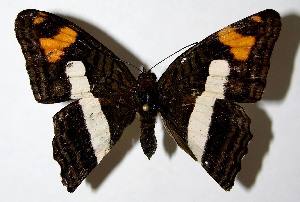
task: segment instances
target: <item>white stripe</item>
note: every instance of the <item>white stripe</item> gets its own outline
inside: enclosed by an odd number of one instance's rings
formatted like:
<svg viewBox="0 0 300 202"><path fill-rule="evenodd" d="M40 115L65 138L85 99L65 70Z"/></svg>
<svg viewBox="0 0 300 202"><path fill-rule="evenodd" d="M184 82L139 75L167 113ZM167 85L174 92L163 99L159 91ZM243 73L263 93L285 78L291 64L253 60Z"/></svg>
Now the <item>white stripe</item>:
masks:
<svg viewBox="0 0 300 202"><path fill-rule="evenodd" d="M229 66L228 61L224 60L213 60L210 65L209 68L209 74L212 75L217 76L221 76L225 77L229 75L230 71L230 70Z"/></svg>
<svg viewBox="0 0 300 202"><path fill-rule="evenodd" d="M188 128L188 145L191 150L194 154L197 159L197 160L201 160L204 150L208 135L209 128L211 121L211 117L213 113L213 107L216 99L215 98L205 97L201 96L197 97L193 112L192 113L190 117Z"/></svg>
<svg viewBox="0 0 300 202"><path fill-rule="evenodd" d="M66 68L65 72L68 78L71 85L71 99L78 99L86 97L93 97L92 93L90 91L90 85L86 76L85 77L86 70L84 64L80 61L69 61L66 66Z"/></svg>
<svg viewBox="0 0 300 202"><path fill-rule="evenodd" d="M85 122L86 122L86 126L90 134L92 147L93 147L98 164L109 151L110 149L110 132L108 123L106 118L101 108L101 106L98 99L96 98L84 98L79 100L79 104L81 105L84 116Z"/></svg>
<svg viewBox="0 0 300 202"><path fill-rule="evenodd" d="M207 78L205 85L205 90L202 94L201 96L209 97L213 97L221 99L224 99L224 85L226 84L227 80L227 76L229 75L230 71L230 67L227 61L225 60L214 60L210 63L209 70L209 75Z"/></svg>
<svg viewBox="0 0 300 202"><path fill-rule="evenodd" d="M206 82L205 86L205 90L202 95L197 97L196 100L193 112L192 112L189 120L188 131L188 145L191 150L199 162L201 160L203 153L205 149L205 145L208 138L208 134L211 121L213 113L213 109L216 99L220 99L224 98L224 86L227 81L227 77L230 72L230 68L228 62L225 60L215 60L210 63L209 69L209 75Z"/></svg>

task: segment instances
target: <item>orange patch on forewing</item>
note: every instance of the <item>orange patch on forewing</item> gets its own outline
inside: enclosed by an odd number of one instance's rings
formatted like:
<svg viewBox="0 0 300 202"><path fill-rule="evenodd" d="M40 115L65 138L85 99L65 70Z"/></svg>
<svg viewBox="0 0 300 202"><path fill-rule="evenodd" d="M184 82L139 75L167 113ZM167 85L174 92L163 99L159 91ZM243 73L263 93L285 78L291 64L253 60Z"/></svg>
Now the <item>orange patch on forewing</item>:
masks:
<svg viewBox="0 0 300 202"><path fill-rule="evenodd" d="M44 17L38 17L34 19L33 22L34 25L42 23L45 19Z"/></svg>
<svg viewBox="0 0 300 202"><path fill-rule="evenodd" d="M251 50L251 48L247 47L242 47L240 48L231 48L231 52L234 56L234 58L241 61L245 61L247 60Z"/></svg>
<svg viewBox="0 0 300 202"><path fill-rule="evenodd" d="M43 17L47 16L47 14L43 12L39 12L40 17L41 16L45 16Z"/></svg>
<svg viewBox="0 0 300 202"><path fill-rule="evenodd" d="M53 38L57 40L66 42L70 43L74 43L76 39L77 33L78 32L76 32L72 29L68 27L63 27L65 28L61 28L58 35L54 36Z"/></svg>
<svg viewBox="0 0 300 202"><path fill-rule="evenodd" d="M262 20L260 16L252 16L251 19L256 22L262 22Z"/></svg>
<svg viewBox="0 0 300 202"><path fill-rule="evenodd" d="M72 29L68 27L64 27L60 29L58 34L51 38L40 38L40 42L41 46L44 51L47 58L48 62L55 62L59 61L64 54L64 48L68 47L76 41L77 33Z"/></svg>
<svg viewBox="0 0 300 202"><path fill-rule="evenodd" d="M40 12L39 11L39 16L36 17L33 21L33 23L34 25L42 23L46 18L44 18L48 15L46 13Z"/></svg>
<svg viewBox="0 0 300 202"><path fill-rule="evenodd" d="M240 34L235 31L235 28L227 27L218 32L219 41L223 44L228 46L230 47L230 51L233 55L236 60L244 61L248 59L250 53L252 48L256 41L254 36L244 36Z"/></svg>

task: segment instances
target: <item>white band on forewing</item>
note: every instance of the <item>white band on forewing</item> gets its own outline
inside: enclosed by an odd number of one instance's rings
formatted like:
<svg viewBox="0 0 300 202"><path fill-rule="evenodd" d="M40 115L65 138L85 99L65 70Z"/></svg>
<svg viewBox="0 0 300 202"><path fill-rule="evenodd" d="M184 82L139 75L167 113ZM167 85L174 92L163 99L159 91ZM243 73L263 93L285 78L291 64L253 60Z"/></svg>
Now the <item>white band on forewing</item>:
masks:
<svg viewBox="0 0 300 202"><path fill-rule="evenodd" d="M86 76L85 77L86 69L84 65L81 61L69 61L66 66L66 68L65 72L68 78L71 85L71 99L78 99L86 97L93 97L92 93L90 91L90 85Z"/></svg>
<svg viewBox="0 0 300 202"><path fill-rule="evenodd" d="M227 76L229 75L230 71L230 67L227 61L225 60L214 60L210 63L209 68L209 75L207 78L205 85L205 90L202 94L201 96L209 97L213 97L221 99L225 98L224 97L224 87L227 81Z"/></svg>

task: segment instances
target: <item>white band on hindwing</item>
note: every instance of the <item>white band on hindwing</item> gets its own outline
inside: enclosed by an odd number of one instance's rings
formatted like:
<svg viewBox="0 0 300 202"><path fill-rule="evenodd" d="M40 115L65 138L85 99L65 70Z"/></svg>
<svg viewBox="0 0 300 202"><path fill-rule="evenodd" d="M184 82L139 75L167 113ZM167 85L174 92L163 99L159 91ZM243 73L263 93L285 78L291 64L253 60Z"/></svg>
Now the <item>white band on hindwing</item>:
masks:
<svg viewBox="0 0 300 202"><path fill-rule="evenodd" d="M110 148L110 142L111 138L110 133L108 122L101 108L100 101L96 98L84 98L79 100L79 103L82 109L85 121L86 127L90 134L91 142L98 163L100 162L105 155L109 152Z"/></svg>
<svg viewBox="0 0 300 202"><path fill-rule="evenodd" d="M215 60L210 63L209 69L209 75L207 78L205 85L205 91L201 95L196 98L194 109L190 116L188 128L188 145L191 150L199 162L201 160L203 153L205 149L205 145L208 138L209 129L211 124L214 106L216 99L223 99L225 91L225 85L227 81L227 77L230 72L230 66L226 60Z"/></svg>

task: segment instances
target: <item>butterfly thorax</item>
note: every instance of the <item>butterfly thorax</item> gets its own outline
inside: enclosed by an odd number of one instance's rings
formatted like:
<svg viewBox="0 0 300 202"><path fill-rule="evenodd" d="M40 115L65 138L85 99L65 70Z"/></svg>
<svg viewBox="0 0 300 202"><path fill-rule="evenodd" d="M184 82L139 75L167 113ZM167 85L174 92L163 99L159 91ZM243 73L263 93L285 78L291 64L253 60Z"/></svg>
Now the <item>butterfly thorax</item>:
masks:
<svg viewBox="0 0 300 202"><path fill-rule="evenodd" d="M154 73L149 72L144 72L139 75L138 80L138 87L137 91L139 106L138 113L140 114L141 128L141 138L140 136L141 145L146 156L150 159L154 153L156 149L156 139L154 133L154 129L157 115L158 111L158 96L159 98L158 90L158 86L157 79Z"/></svg>

